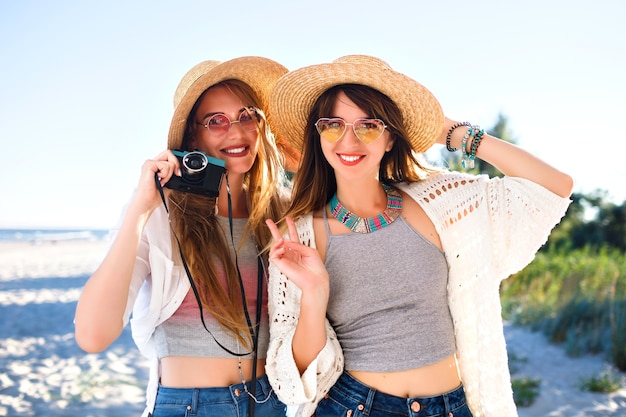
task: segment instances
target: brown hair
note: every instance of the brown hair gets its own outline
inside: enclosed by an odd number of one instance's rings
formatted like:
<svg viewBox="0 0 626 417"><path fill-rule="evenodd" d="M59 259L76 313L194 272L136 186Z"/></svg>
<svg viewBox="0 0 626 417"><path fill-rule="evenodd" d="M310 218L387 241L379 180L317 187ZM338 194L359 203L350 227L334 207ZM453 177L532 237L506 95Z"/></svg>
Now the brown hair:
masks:
<svg viewBox="0 0 626 417"><path fill-rule="evenodd" d="M337 189L336 179L333 169L323 155L320 142L320 137L315 127L315 123L319 118L331 116L338 94L342 92L370 117L378 118L384 121L393 141L393 148L384 155L380 163L379 174L380 181L387 184L419 181L435 169L420 162L413 151L405 127L401 111L390 98L378 91L366 86L354 84L343 84L328 89L316 100L307 119L301 163L294 180L291 204L287 211L286 215L296 218L313 211L320 209L330 200Z"/></svg>

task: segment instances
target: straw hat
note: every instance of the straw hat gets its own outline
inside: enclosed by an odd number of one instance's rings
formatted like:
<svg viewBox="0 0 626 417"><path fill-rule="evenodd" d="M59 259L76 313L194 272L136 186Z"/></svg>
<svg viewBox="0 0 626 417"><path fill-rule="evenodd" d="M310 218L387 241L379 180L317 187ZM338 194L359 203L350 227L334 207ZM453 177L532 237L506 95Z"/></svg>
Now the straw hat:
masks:
<svg viewBox="0 0 626 417"><path fill-rule="evenodd" d="M179 149L182 145L184 132L187 119L196 101L206 89L220 82L231 79L237 79L247 84L254 90L260 101L261 108L266 112L270 92L277 79L288 71L286 67L272 60L261 57L250 56L237 58L223 62L212 60L205 61L196 65L185 74L177 87L174 97L174 112L171 123L168 138L168 149Z"/></svg>
<svg viewBox="0 0 626 417"><path fill-rule="evenodd" d="M277 135L288 141L298 150L302 149L305 129L308 116L314 104L323 92L334 86L341 84L358 84L371 87L386 95L396 103L402 113L411 145L416 152L422 153L429 149L443 130L444 114L438 101L430 91L410 77L395 71L384 60L364 55L348 55L329 63L309 66L292 71L281 77L275 85L270 98L269 109L271 125Z"/></svg>

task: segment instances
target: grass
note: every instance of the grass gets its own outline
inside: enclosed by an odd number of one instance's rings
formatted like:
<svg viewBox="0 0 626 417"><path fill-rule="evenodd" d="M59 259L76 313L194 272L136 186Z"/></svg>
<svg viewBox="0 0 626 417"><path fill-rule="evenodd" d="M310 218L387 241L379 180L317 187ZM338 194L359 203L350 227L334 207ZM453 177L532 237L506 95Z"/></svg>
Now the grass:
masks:
<svg viewBox="0 0 626 417"><path fill-rule="evenodd" d="M515 404L519 407L528 407L532 405L539 393L539 388L541 383L541 379L534 379L527 377L517 378L512 379L512 387Z"/></svg>
<svg viewBox="0 0 626 417"><path fill-rule="evenodd" d="M579 386L582 390L599 393L610 393L615 392L621 388L621 380L614 372L609 369L604 371L599 376L592 376L588 378L582 379Z"/></svg>
<svg viewBox="0 0 626 417"><path fill-rule="evenodd" d="M539 394L539 388L541 383L541 379L532 379L526 376L520 377L513 377L511 381L512 385L514 401L518 407L528 407L532 405ZM509 364L509 369L511 374L514 375L519 372L520 364L526 363L529 360L525 357L519 356L513 352L508 352Z"/></svg>

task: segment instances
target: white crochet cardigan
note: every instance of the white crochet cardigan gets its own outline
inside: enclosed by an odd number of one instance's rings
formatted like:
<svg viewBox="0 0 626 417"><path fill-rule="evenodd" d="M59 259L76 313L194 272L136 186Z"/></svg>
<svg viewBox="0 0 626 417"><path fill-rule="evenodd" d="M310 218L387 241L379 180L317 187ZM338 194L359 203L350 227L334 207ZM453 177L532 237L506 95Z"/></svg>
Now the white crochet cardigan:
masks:
<svg viewBox="0 0 626 417"><path fill-rule="evenodd" d="M441 172L421 182L397 185L420 204L434 224L439 234L449 268L448 287L448 301L454 324L459 367L469 406L474 417L518 416L513 399L501 313L499 290L501 281L530 263L538 250L546 241L552 229L564 215L571 200L558 196L530 181L514 177L492 178L453 172ZM291 405L300 405L297 416L312 416L317 404L330 389L343 370L343 354L335 333L327 320L327 344L301 376L292 355L292 341L300 310L301 290L271 264L269 283L270 344L266 364L266 372L273 387L282 401ZM315 248L311 214L297 220L296 224L301 242Z"/></svg>

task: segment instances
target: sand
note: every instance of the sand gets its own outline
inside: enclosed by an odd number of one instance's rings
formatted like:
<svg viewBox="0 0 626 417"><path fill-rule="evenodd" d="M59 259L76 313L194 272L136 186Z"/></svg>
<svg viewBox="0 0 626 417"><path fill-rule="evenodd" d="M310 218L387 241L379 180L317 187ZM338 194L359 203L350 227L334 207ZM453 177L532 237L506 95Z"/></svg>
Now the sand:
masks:
<svg viewBox="0 0 626 417"><path fill-rule="evenodd" d="M144 408L144 391L148 376L146 359L141 356L132 341L128 328L108 350L99 354L86 354L76 344L73 337L73 314L81 289L89 275L97 266L105 254L108 243L101 241L62 241L38 243L0 243L0 371L0 416L54 416L112 417L139 416ZM595 394L581 391L578 387L581 378L597 375L609 366L600 356L585 356L581 358L569 358L562 347L549 344L543 335L507 324L505 331L510 351L519 360L515 360L516 376L526 376L541 380L540 396L530 408L519 408L519 417L539 417L626 416L626 388L611 394ZM626 374L619 375L626 387Z"/></svg>
<svg viewBox="0 0 626 417"><path fill-rule="evenodd" d="M76 345L73 334L73 319L75 307L82 287L89 275L97 266L106 252L109 243L101 241L64 241L55 243L44 242L37 244L26 242L0 244L0 354L0 416L86 416L91 417L112 416L139 416L143 410L145 385L147 380L147 362L134 346L128 328L108 350L100 354L87 354Z"/></svg>

